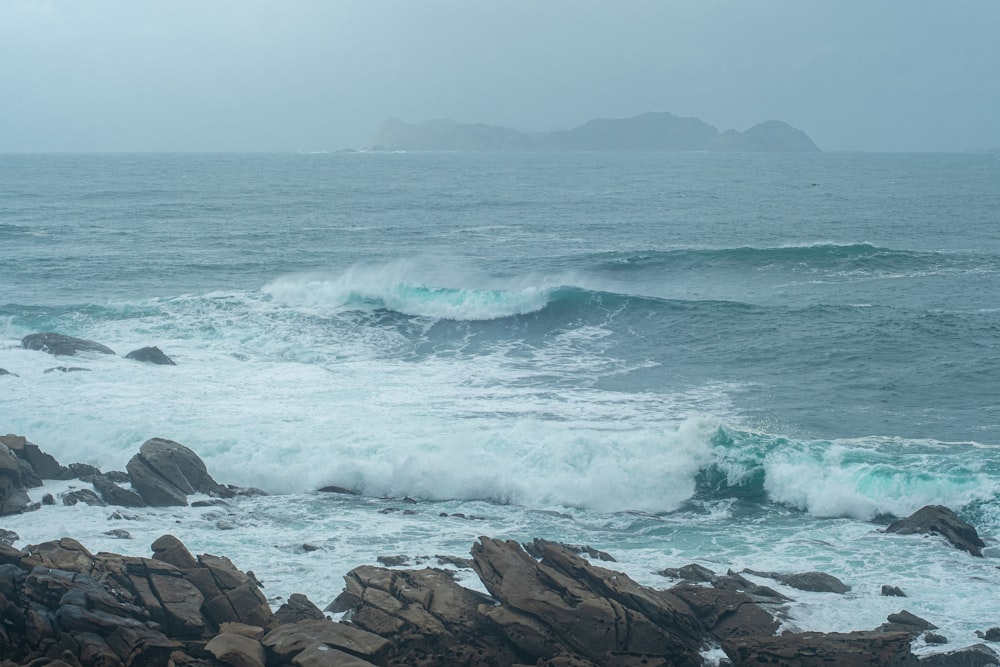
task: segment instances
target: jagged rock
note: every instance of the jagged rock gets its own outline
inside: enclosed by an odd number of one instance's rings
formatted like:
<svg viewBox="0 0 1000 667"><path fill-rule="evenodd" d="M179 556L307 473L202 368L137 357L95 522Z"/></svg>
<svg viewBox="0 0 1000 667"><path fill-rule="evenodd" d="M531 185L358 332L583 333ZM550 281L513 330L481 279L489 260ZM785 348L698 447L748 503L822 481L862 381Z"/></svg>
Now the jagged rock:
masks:
<svg viewBox="0 0 1000 667"><path fill-rule="evenodd" d="M1000 627L992 627L984 632L976 630L976 635L980 638L992 642L1000 642Z"/></svg>
<svg viewBox="0 0 1000 667"><path fill-rule="evenodd" d="M16 532L5 529L0 529L0 544L10 547L14 542L19 540L20 538Z"/></svg>
<svg viewBox="0 0 1000 667"><path fill-rule="evenodd" d="M678 568L666 568L658 572L658 575L674 579L702 582L711 582L716 578L716 574L712 570L694 563L692 563Z"/></svg>
<svg viewBox="0 0 1000 667"><path fill-rule="evenodd" d="M321 548L320 546L310 543L303 543L301 546L302 551L308 553L314 552L320 550Z"/></svg>
<svg viewBox="0 0 1000 667"><path fill-rule="evenodd" d="M31 503L23 484L21 469L18 460L6 445L0 444L0 515L4 515L24 512L30 508Z"/></svg>
<svg viewBox="0 0 1000 667"><path fill-rule="evenodd" d="M761 635L772 636L780 624L771 614L755 603L749 595L741 592L719 588L708 588L692 584L682 584L669 589L670 593L684 601L696 616L703 628L718 641L723 641L731 637L752 636Z"/></svg>
<svg viewBox="0 0 1000 667"><path fill-rule="evenodd" d="M0 368L0 376L6 376L19 377L18 375L11 372L3 368Z"/></svg>
<svg viewBox="0 0 1000 667"><path fill-rule="evenodd" d="M42 496L41 503L42 505L49 506L55 505L56 503L55 499L52 494L47 493Z"/></svg>
<svg viewBox="0 0 1000 667"><path fill-rule="evenodd" d="M159 438L153 438L145 442L126 466L132 485L147 504L153 506L187 506L187 494L199 492L221 497L233 497L233 492L215 481L209 474L204 463L192 450L176 442Z"/></svg>
<svg viewBox="0 0 1000 667"><path fill-rule="evenodd" d="M781 583L800 590L815 592L829 592L841 594L851 591L851 587L832 575L820 572L810 572L786 574L770 572L760 572L747 569L741 571L756 576L773 579Z"/></svg>
<svg viewBox="0 0 1000 667"><path fill-rule="evenodd" d="M89 483L94 477L102 474L98 467L88 464L76 462L67 466L68 478L76 478Z"/></svg>
<svg viewBox="0 0 1000 667"><path fill-rule="evenodd" d="M889 614L887 618L887 622L882 624L876 631L885 632L898 632L896 631L908 632L915 637L928 630L939 629L937 626L905 610L902 610L897 613Z"/></svg>
<svg viewBox="0 0 1000 667"><path fill-rule="evenodd" d="M42 351L56 356L73 356L80 352L95 352L105 354L114 354L113 350L97 342L73 337L51 332L30 334L24 337L21 342L23 348Z"/></svg>
<svg viewBox="0 0 1000 667"><path fill-rule="evenodd" d="M355 627L327 620L305 620L295 623L282 625L269 633L262 640L263 645L281 660L298 664L306 663L307 659L297 659L307 650L308 664L342 664L332 660L325 662L315 662L316 657L312 653L333 655L335 650L381 664L390 651L390 642L382 637Z"/></svg>
<svg viewBox="0 0 1000 667"><path fill-rule="evenodd" d="M56 479L61 480L70 478L67 468L59 464L55 458L43 451L36 445L28 441L25 437L13 434L8 434L0 437L0 442L8 447L18 458L28 462L36 475L42 479Z"/></svg>
<svg viewBox="0 0 1000 667"><path fill-rule="evenodd" d="M484 614L496 622L509 638L521 637L525 640L517 647L534 660L551 657L560 652L577 653L598 663L606 662L610 653L669 654L677 665L700 665L697 649L701 642L701 625L686 604L671 593L641 587L624 574L594 566L567 550L552 543L541 544L542 562L536 561L515 542L482 537L472 550L474 569L489 592L501 602L502 606L484 610Z"/></svg>
<svg viewBox="0 0 1000 667"><path fill-rule="evenodd" d="M72 506L80 502L84 503L91 506L106 506L106 503L93 491L89 489L81 489L66 493L61 496L63 505Z"/></svg>
<svg viewBox="0 0 1000 667"><path fill-rule="evenodd" d="M881 596L902 597L907 597L905 593L899 588L894 586L888 585L883 585L881 588Z"/></svg>
<svg viewBox="0 0 1000 667"><path fill-rule="evenodd" d="M779 636L745 636L723 641L723 649L735 664L776 664L806 667L836 665L883 667L914 667L919 664L910 650L911 635L904 632L862 632L845 633L786 633Z"/></svg>
<svg viewBox="0 0 1000 667"><path fill-rule="evenodd" d="M326 610L335 612L346 611L352 625L385 638L391 642L389 663L398 665L411 664L436 665L466 664L459 659L459 653L466 651L480 651L484 657L478 664L490 664L486 658L504 666L516 662L510 643L499 634L497 627L481 610L493 607L494 601L487 596L459 586L445 571L432 569L412 570L392 570L371 566L360 566L345 575L346 589Z"/></svg>
<svg viewBox="0 0 1000 667"><path fill-rule="evenodd" d="M617 562L614 558L606 552L598 550L588 545L577 545L551 541L540 538L536 538L530 543L524 543L522 546L528 553L537 558L541 558L546 545L554 545L576 554L586 554L592 558L608 562ZM451 516L462 516L464 519L464 515L454 514Z"/></svg>
<svg viewBox="0 0 1000 667"><path fill-rule="evenodd" d="M987 667L1000 665L1000 656L991 648L983 644L977 644L961 649L945 653L934 654L921 658L919 662L920 667Z"/></svg>
<svg viewBox="0 0 1000 667"><path fill-rule="evenodd" d="M176 363L156 346L148 346L129 352L126 356L126 358L142 362L150 363L158 365L176 365Z"/></svg>
<svg viewBox="0 0 1000 667"><path fill-rule="evenodd" d="M784 602L792 599L766 586L759 585L734 572L730 568L725 575L716 577L711 582L713 587L718 588L746 593L753 598L760 598L770 602Z"/></svg>
<svg viewBox="0 0 1000 667"><path fill-rule="evenodd" d="M58 366L43 370L43 374L49 374L55 372L69 373L76 372L89 372L92 370L84 367L74 367Z"/></svg>
<svg viewBox="0 0 1000 667"><path fill-rule="evenodd" d="M110 480L107 476L99 474L91 478L91 482L103 501L109 505L128 507L144 507L147 505L138 494L131 490L122 487Z"/></svg>
<svg viewBox="0 0 1000 667"><path fill-rule="evenodd" d="M885 533L912 534L937 534L942 536L958 549L966 551L974 556L982 557L982 549L985 545L974 527L960 519L954 512L945 506L937 505L924 507L906 518L893 522L885 529Z"/></svg>
<svg viewBox="0 0 1000 667"><path fill-rule="evenodd" d="M299 593L293 593L288 599L274 614L275 619L280 623L294 623L305 620L323 620L325 617L322 611L304 595Z"/></svg>
<svg viewBox="0 0 1000 667"><path fill-rule="evenodd" d="M943 645L948 643L947 638L942 635L936 633L930 632L924 632L923 637L924 641L928 644L939 645Z"/></svg>

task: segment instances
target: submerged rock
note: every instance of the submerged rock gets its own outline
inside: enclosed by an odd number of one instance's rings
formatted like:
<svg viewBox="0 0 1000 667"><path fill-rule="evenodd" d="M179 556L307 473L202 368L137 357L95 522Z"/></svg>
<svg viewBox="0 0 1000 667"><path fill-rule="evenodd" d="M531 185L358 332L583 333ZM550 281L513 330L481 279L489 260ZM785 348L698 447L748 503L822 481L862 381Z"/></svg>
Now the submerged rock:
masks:
<svg viewBox="0 0 1000 667"><path fill-rule="evenodd" d="M961 519L949 508L939 505L931 505L922 508L908 517L891 523L885 530L886 533L909 534L937 534L942 536L958 549L966 551L974 556L983 557L982 550L985 544L978 534L975 528Z"/></svg>
<svg viewBox="0 0 1000 667"><path fill-rule="evenodd" d="M686 581L707 582L711 582L715 580L716 576L715 572L705 567L694 563L677 568L666 568L658 572L659 575L673 579L677 579Z"/></svg>
<svg viewBox="0 0 1000 667"><path fill-rule="evenodd" d="M74 372L90 372L91 369L82 367L73 367L59 366L57 367L49 368L43 371L44 374L47 374L55 372L69 373Z"/></svg>
<svg viewBox="0 0 1000 667"><path fill-rule="evenodd" d="M983 644L977 644L965 648L945 653L934 654L921 658L918 664L922 667L986 667L1000 665L1000 656L991 648Z"/></svg>
<svg viewBox="0 0 1000 667"><path fill-rule="evenodd" d="M148 346L129 352L125 358L142 362L160 365L176 365L176 363L156 346Z"/></svg>
<svg viewBox="0 0 1000 667"><path fill-rule="evenodd" d="M42 351L57 356L74 356L80 352L94 352L104 354L114 354L113 350L97 342L51 332L29 334L20 341L23 348Z"/></svg>
<svg viewBox="0 0 1000 667"><path fill-rule="evenodd" d="M899 588L894 586L888 585L883 585L881 588L881 596L903 597L907 597L905 593Z"/></svg>
<svg viewBox="0 0 1000 667"><path fill-rule="evenodd" d="M0 368L0 376L6 376L19 377L19 376L3 368Z"/></svg>

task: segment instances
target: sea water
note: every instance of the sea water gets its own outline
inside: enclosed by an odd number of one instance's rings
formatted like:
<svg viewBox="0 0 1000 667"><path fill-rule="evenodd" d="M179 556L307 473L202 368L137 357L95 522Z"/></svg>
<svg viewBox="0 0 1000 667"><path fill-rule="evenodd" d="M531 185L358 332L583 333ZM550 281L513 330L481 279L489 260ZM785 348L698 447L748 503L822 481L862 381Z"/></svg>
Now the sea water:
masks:
<svg viewBox="0 0 1000 667"><path fill-rule="evenodd" d="M384 555L406 554L414 566L437 566L437 554L465 556L479 534L524 541L537 537L589 545L615 555L616 567L648 586L670 586L656 571L696 561L714 570L828 571L853 587L846 595L801 592L760 579L795 599L783 616L785 628L831 631L873 628L903 607L939 625L954 647L976 642L975 630L1000 625L995 602L1000 589L1000 159L995 155L566 153L562 154L361 153L260 155L0 155L0 366L14 374L0 377L0 431L22 434L61 460L121 470L148 437L169 437L197 451L217 480L268 492L219 506L136 510L57 506L2 520L23 546L68 535L92 549L147 556L154 538L172 532L197 553L217 553L256 573L273 605L300 591L323 608L341 589L346 571ZM927 504L947 504L977 528L988 544L983 560L953 549L938 538L881 534L888 517L906 515ZM58 358L19 347L23 335L49 330L99 341L118 354ZM127 351L156 344L178 364L156 367L123 358ZM86 486L73 480L36 489L33 498ZM880 596L883 583L903 588L906 599ZM355 490L358 496L315 492L327 484ZM57 366L86 368L78 372L44 372ZM104 534L126 528L131 541ZM464 570L462 583L482 587Z"/></svg>

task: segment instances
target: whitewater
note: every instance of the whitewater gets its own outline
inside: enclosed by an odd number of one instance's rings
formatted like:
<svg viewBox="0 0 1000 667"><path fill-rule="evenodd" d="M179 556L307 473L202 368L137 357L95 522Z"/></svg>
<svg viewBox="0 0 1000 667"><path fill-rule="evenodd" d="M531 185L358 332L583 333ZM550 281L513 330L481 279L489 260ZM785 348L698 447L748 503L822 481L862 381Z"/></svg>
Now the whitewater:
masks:
<svg viewBox="0 0 1000 667"><path fill-rule="evenodd" d="M20 536L19 547L69 534L91 548L146 556L156 536L174 533L194 552L220 553L258 574L272 603L302 591L322 607L337 595L349 568L404 553L415 566L436 565L437 554L465 556L477 536L587 544L614 554L619 568L646 585L669 586L658 570L697 561L713 570L827 571L854 587L845 595L801 592L761 580L791 597L785 627L829 631L873 628L902 607L935 623L955 647L976 642L975 630L1000 624L993 601L1000 590L1000 404L995 379L1000 371L1000 192L1000 162L992 155L579 154L0 155L0 369L0 431L22 434L61 460L120 471L148 437L170 438L195 450L217 480L268 492L220 506L130 511L132 521L109 519L112 509L60 505L0 521ZM880 534L891 516L904 516L927 504L946 504L975 526L986 541L986 559L973 558L936 539ZM50 330L100 341L118 354L57 358L19 346L23 335ZM148 366L123 358L127 351L157 344L178 366ZM904 588L906 600L881 597L883 583ZM33 494L59 493L77 481L47 485ZM358 495L318 493L331 484ZM130 541L105 533L126 527ZM59 365L85 370L46 373Z"/></svg>

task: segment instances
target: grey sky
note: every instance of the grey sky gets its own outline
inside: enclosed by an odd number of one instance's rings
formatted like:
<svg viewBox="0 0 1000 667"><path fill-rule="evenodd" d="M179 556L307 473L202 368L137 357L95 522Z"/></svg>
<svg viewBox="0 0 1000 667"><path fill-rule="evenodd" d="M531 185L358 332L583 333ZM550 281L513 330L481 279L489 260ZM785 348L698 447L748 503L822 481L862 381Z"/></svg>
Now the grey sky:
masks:
<svg viewBox="0 0 1000 667"><path fill-rule="evenodd" d="M578 0L214 0L0 0L0 151L318 150L367 145L382 121L393 116L409 122L445 117L530 130L566 129L596 117L626 117L652 110L699 117L719 128L744 130L760 121L778 118L806 131L823 150L942 151L1000 147L1000 4L997 0L769 0L629 0L625 2Z"/></svg>

